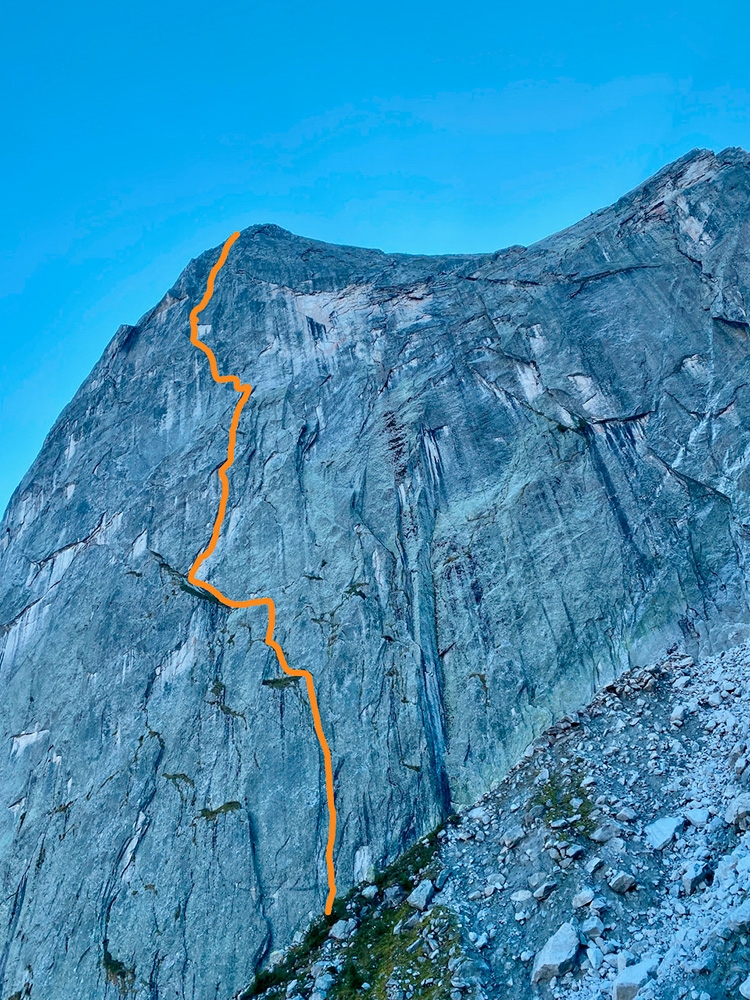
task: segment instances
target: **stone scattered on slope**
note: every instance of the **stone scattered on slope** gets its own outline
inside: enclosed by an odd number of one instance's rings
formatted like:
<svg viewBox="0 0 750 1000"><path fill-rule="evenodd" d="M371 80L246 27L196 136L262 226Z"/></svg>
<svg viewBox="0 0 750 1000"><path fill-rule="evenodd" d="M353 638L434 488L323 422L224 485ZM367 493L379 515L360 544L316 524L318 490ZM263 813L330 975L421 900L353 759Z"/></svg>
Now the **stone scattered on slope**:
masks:
<svg viewBox="0 0 750 1000"><path fill-rule="evenodd" d="M531 980L533 984L561 976L572 969L580 945L577 928L571 923L566 921L545 944L536 956L532 969Z"/></svg>
<svg viewBox="0 0 750 1000"><path fill-rule="evenodd" d="M750 793L743 793L734 798L729 804L726 809L724 817L726 823L739 826L745 830L745 821L750 814Z"/></svg>
<svg viewBox="0 0 750 1000"><path fill-rule="evenodd" d="M625 968L620 971L614 981L612 994L613 1000L634 1000L643 985L648 981L658 964L658 960L653 958L647 958L636 964Z"/></svg>
<svg viewBox="0 0 750 1000"><path fill-rule="evenodd" d="M649 844L656 850L661 851L673 841L676 833L681 829L684 824L683 818L675 816L666 816L658 819L647 825L644 832Z"/></svg>
<svg viewBox="0 0 750 1000"><path fill-rule="evenodd" d="M407 903L412 907L420 911L424 911L427 907L434 894L434 885L430 879L423 879L410 894L407 898Z"/></svg>

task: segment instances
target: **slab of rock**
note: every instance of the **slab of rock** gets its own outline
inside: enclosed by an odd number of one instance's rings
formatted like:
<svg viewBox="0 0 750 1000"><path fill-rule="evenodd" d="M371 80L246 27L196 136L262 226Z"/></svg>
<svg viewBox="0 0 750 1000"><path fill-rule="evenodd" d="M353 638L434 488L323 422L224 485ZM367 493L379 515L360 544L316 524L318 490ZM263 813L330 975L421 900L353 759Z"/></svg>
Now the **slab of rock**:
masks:
<svg viewBox="0 0 750 1000"><path fill-rule="evenodd" d="M683 886L686 894L691 895L701 884L705 882L711 872L710 866L702 861L695 860L688 863L687 869L685 873L682 877Z"/></svg>
<svg viewBox="0 0 750 1000"><path fill-rule="evenodd" d="M631 806L625 806L617 812L616 819L621 822L634 823L638 818L638 814Z"/></svg>
<svg viewBox="0 0 750 1000"><path fill-rule="evenodd" d="M610 888L615 892L619 894L624 894L633 889L636 884L636 880L630 873L623 871L618 871L608 883Z"/></svg>
<svg viewBox="0 0 750 1000"><path fill-rule="evenodd" d="M596 843L603 844L609 841L621 832L621 828L616 824L610 821L605 821L590 834L590 839Z"/></svg>
<svg viewBox="0 0 750 1000"><path fill-rule="evenodd" d="M532 970L531 980L533 984L563 975L573 968L580 944L577 930L571 922L565 922L546 943L536 956Z"/></svg>
<svg viewBox="0 0 750 1000"><path fill-rule="evenodd" d="M747 817L750 816L750 793L742 793L731 801L727 807L724 815L724 819L727 824L734 825L738 825L743 824Z"/></svg>
<svg viewBox="0 0 750 1000"><path fill-rule="evenodd" d="M336 921L331 927L329 933L329 937L336 939L334 940L344 941L348 939L351 934L357 927L357 921L353 918Z"/></svg>
<svg viewBox="0 0 750 1000"><path fill-rule="evenodd" d="M709 822L710 816L709 810L704 808L686 810L685 817L690 824L696 828L700 828L704 826Z"/></svg>
<svg viewBox="0 0 750 1000"><path fill-rule="evenodd" d="M523 827L519 825L516 825L504 833L503 842L505 846L512 849L520 843L525 838L525 831Z"/></svg>
<svg viewBox="0 0 750 1000"><path fill-rule="evenodd" d="M640 962L620 970L613 984L612 993L613 1000L634 1000L642 986L646 983L656 970L659 961L654 958L646 958Z"/></svg>
<svg viewBox="0 0 750 1000"><path fill-rule="evenodd" d="M407 903L414 908L420 911L424 911L429 904L434 894L434 885L430 879L423 879L415 888L407 898Z"/></svg>
<svg viewBox="0 0 750 1000"><path fill-rule="evenodd" d="M644 831L647 841L654 850L662 850L671 843L678 830L681 830L684 824L684 820L682 816L666 816L658 819L646 826Z"/></svg>
<svg viewBox="0 0 750 1000"><path fill-rule="evenodd" d="M594 893L593 889L585 888L573 896L571 903L573 908L580 908L589 905L594 898L595 893Z"/></svg>
<svg viewBox="0 0 750 1000"><path fill-rule="evenodd" d="M750 976L748 976L741 984L739 987L739 992L741 996L747 1000L750 1000Z"/></svg>

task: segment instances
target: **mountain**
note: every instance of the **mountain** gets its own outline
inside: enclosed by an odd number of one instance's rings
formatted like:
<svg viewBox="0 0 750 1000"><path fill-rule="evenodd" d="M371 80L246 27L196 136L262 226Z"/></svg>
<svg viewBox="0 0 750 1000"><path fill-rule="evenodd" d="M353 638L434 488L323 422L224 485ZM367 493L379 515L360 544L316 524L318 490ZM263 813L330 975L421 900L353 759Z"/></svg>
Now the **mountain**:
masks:
<svg viewBox="0 0 750 1000"><path fill-rule="evenodd" d="M339 896L392 861L461 806L477 800L508 772L536 736L621 674L672 653L712 656L748 638L750 334L750 155L731 149L690 153L605 210L533 246L471 256L417 257L322 244L267 225L246 229L232 247L198 323L199 335L215 354L219 371L254 387L239 421L226 518L202 577L235 601L274 600L277 638L292 669L311 672L332 759L337 825L334 859ZM193 260L159 304L137 324L120 330L51 432L0 524L0 672L4 745L2 771L0 996L227 999L244 989L271 953L288 945L323 909L328 888L325 849L329 826L324 761L305 682L284 674L266 640L265 608L229 609L187 575L212 535L237 394L215 382L206 356L190 342L190 321L219 257L218 247Z"/></svg>

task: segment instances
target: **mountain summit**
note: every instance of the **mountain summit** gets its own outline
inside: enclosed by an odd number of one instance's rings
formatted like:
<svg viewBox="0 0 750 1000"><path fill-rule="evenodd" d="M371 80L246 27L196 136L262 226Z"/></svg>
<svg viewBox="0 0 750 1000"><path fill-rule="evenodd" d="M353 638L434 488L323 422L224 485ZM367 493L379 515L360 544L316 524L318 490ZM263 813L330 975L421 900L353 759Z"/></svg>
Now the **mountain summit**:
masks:
<svg viewBox="0 0 750 1000"><path fill-rule="evenodd" d="M746 567L750 554L750 155L733 149L690 153L608 208L529 248L513 247L492 254L425 257L327 245L267 225L248 228L233 246L198 328L220 366L254 387L239 424L226 520L205 577L227 594L274 599L277 635L291 667L312 672L332 758L338 823L334 862L341 894L372 875L462 805L476 800L505 775L537 735L625 671L674 653L714 655L749 638L750 612ZM190 343L189 313L202 300L216 248L193 260L159 304L134 327L122 327L54 427L0 524L0 671L5 748L2 752L0 996L229 999L322 910L326 895L326 797L323 764L304 685L282 674L264 639L267 619L255 608L229 610L186 579L214 524L235 392L214 382L206 359Z"/></svg>

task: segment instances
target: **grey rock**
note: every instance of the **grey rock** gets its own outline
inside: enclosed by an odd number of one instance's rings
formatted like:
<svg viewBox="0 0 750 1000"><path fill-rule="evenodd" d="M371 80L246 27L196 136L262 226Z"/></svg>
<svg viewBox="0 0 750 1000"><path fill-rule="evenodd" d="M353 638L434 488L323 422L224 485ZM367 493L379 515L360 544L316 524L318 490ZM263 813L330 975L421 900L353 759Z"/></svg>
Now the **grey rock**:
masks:
<svg viewBox="0 0 750 1000"><path fill-rule="evenodd" d="M750 814L750 793L742 793L730 802L725 811L724 817L725 823L732 825L740 825Z"/></svg>
<svg viewBox="0 0 750 1000"><path fill-rule="evenodd" d="M331 927L329 933L329 937L339 941L343 941L348 939L357 926L357 921L353 918L336 921Z"/></svg>
<svg viewBox="0 0 750 1000"><path fill-rule="evenodd" d="M682 875L682 883L686 894L691 895L700 885L704 883L711 873L711 867L703 861L695 860L688 863L686 872Z"/></svg>
<svg viewBox="0 0 750 1000"><path fill-rule="evenodd" d="M510 899L514 904L524 906L529 903L532 897L532 893L529 890L521 889L515 891L511 894Z"/></svg>
<svg viewBox="0 0 750 1000"><path fill-rule="evenodd" d="M596 843L601 844L606 843L618 835L621 829L617 824L608 821L603 823L590 834L590 839Z"/></svg>
<svg viewBox="0 0 750 1000"><path fill-rule="evenodd" d="M746 900L738 906L732 908L729 913L722 922L722 928L731 935L744 934L750 932L750 900Z"/></svg>
<svg viewBox="0 0 750 1000"><path fill-rule="evenodd" d="M579 908L587 906L591 903L594 898L595 894L593 890L589 888L584 888L584 889L575 894L571 901L572 908Z"/></svg>
<svg viewBox="0 0 750 1000"><path fill-rule="evenodd" d="M619 971L613 983L612 992L613 1000L633 1000L638 994L642 986L644 986L655 972L658 966L658 960L654 958L647 958L634 965L629 966Z"/></svg>
<svg viewBox="0 0 750 1000"><path fill-rule="evenodd" d="M600 918L596 915L592 914L582 921L580 929L582 936L588 940L599 937L604 933L604 925Z"/></svg>
<svg viewBox="0 0 750 1000"><path fill-rule="evenodd" d="M515 825L503 834L503 842L506 847L513 848L519 844L525 838L525 829L520 825Z"/></svg>
<svg viewBox="0 0 750 1000"><path fill-rule="evenodd" d="M747 637L748 495L750 358L745 343L750 286L747 219L750 175L746 153L691 153L608 208L530 248L432 259L329 246L266 225L249 228L235 245L200 322L221 366L255 387L242 418L225 527L206 572L231 597L271 595L277 603L277 634L291 666L312 670L337 777L337 878L342 894L365 879L374 859L385 865L463 804L476 802L548 724L630 663L650 662L675 642L720 650ZM2 996L18 990L28 965L43 972L49 997L100 996L105 988L104 952L157 994L191 1000L239 994L270 945L281 949L325 902L325 797L321 795L321 757L303 684L281 676L264 642L264 609L227 610L187 583L187 570L210 536L235 392L216 385L188 337L188 320L219 252L196 258L153 311L118 333L58 421L10 503L0 527L1 826Z"/></svg>
<svg viewBox="0 0 750 1000"><path fill-rule="evenodd" d="M700 808L696 809L686 810L685 817L690 824L697 828L702 828L709 822L710 816L709 810L704 808Z"/></svg>
<svg viewBox="0 0 750 1000"><path fill-rule="evenodd" d="M747 1000L750 1000L750 975L739 985L739 992L741 996Z"/></svg>
<svg viewBox="0 0 750 1000"><path fill-rule="evenodd" d="M335 983L334 977L329 973L324 973L315 980L315 990L319 992L320 994L325 995Z"/></svg>
<svg viewBox="0 0 750 1000"><path fill-rule="evenodd" d="M537 954L532 969L531 980L533 984L563 975L573 968L579 947L579 939L577 930L571 922L565 922L554 934Z"/></svg>
<svg viewBox="0 0 750 1000"><path fill-rule="evenodd" d="M435 887L437 891L442 891L450 877L450 870L447 868L443 868L439 873L435 880Z"/></svg>
<svg viewBox="0 0 750 1000"><path fill-rule="evenodd" d="M434 894L434 885L430 879L423 879L407 897L407 903L414 908L420 911L424 911L429 904Z"/></svg>
<svg viewBox="0 0 750 1000"><path fill-rule="evenodd" d="M586 950L586 956L592 969L597 970L600 968L604 959L604 955L600 949L596 944L590 943Z"/></svg>
<svg viewBox="0 0 750 1000"><path fill-rule="evenodd" d="M653 849L661 851L673 841L675 835L684 825L684 819L680 816L667 816L658 819L647 825L644 831L647 841Z"/></svg>
<svg viewBox="0 0 750 1000"><path fill-rule="evenodd" d="M617 812L616 817L617 821L632 823L638 819L638 814L631 806L625 806Z"/></svg>
<svg viewBox="0 0 750 1000"><path fill-rule="evenodd" d="M608 882L609 887L615 892L619 894L624 894L633 889L636 884L636 880L630 873L623 871L619 871Z"/></svg>
<svg viewBox="0 0 750 1000"><path fill-rule="evenodd" d="M540 901L547 899L558 887L558 882L553 879L546 879L533 893L534 898Z"/></svg>

